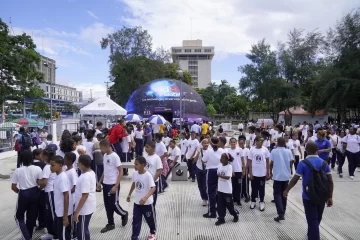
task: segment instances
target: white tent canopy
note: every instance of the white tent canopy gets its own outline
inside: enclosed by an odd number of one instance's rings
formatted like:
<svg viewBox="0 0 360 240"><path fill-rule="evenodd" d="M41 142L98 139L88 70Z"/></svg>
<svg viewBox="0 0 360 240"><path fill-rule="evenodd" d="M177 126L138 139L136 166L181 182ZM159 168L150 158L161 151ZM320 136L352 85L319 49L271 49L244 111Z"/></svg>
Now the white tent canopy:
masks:
<svg viewBox="0 0 360 240"><path fill-rule="evenodd" d="M111 116L126 115L127 111L123 108L107 97L102 97L86 106L80 109L80 114L83 115L113 115Z"/></svg>

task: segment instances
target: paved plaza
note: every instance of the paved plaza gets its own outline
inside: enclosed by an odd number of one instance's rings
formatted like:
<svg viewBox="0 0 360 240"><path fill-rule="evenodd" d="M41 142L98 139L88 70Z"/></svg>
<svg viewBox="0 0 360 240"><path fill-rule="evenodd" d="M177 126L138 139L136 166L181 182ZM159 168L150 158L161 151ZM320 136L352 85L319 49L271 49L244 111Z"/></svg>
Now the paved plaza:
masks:
<svg viewBox="0 0 360 240"><path fill-rule="evenodd" d="M257 208L251 211L248 203L243 203L243 207L235 206L240 213L238 223L232 223L232 216L227 215L225 225L215 226L216 219L205 219L201 216L206 212L206 207L201 207L201 201L196 183L189 182L175 182L169 181L170 187L165 193L159 196L156 208L157 212L157 235L159 240L233 240L237 239L274 240L306 239L306 222L302 204L300 183L290 192L285 222L277 223L273 219L276 215L276 209L274 204L270 202L272 198L272 180L266 184L266 208L264 212L260 212ZM359 213L360 193L360 177L352 181L345 175L342 180L334 173L335 188L334 195L334 207L326 208L321 225L321 239L354 240L360 239L360 217ZM105 211L101 193L97 193L97 211L92 217L90 226L91 234L91 239L105 239L109 240L130 239L132 230L132 203L127 203L125 199L130 187L131 177L127 176L121 183L120 200L121 206L129 211L129 224L125 227L121 227L121 220L120 216L115 216L116 229L102 235L100 231L107 223ZM0 180L1 193L0 198L0 240L16 240L21 238L15 223L14 216L16 205L17 195L10 190L10 180ZM15 157L5 160L0 160L10 169L16 166ZM146 239L149 232L148 226L144 222L141 233L141 239ZM37 240L45 232L36 232L33 239Z"/></svg>

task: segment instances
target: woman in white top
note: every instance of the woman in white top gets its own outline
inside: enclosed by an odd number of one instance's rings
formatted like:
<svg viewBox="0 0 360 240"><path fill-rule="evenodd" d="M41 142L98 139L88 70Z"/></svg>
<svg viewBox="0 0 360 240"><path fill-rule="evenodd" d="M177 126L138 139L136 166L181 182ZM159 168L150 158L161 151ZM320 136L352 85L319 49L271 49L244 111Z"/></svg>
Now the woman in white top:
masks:
<svg viewBox="0 0 360 240"><path fill-rule="evenodd" d="M349 170L349 175L350 179L354 180L354 173L358 163L360 156L360 137L356 134L357 128L356 130L353 126L349 129L349 133L343 140L344 149L346 149L346 156L348 160Z"/></svg>
<svg viewBox="0 0 360 240"><path fill-rule="evenodd" d="M245 165L245 164L241 147L237 147L237 142L235 138L231 138L230 141L230 148L227 149L227 152L233 157L233 161L230 162L234 174L231 178L232 186L232 194L234 201L235 202L240 206L242 205L241 202L242 178L246 174Z"/></svg>
<svg viewBox="0 0 360 240"><path fill-rule="evenodd" d="M342 168L344 164L345 160L345 150L343 146L343 143L345 135L345 131L341 130L338 135L337 138L336 143L337 141L336 148L336 155L338 163L338 173L340 178L344 177L343 176L343 173Z"/></svg>
<svg viewBox="0 0 360 240"><path fill-rule="evenodd" d="M206 172L207 184L207 191L209 204L208 205L208 212L203 215L204 218L216 218L216 195L218 178L217 173L217 169L221 166L220 159L222 154L225 153L225 150L221 148L218 148L219 139L216 137L212 137L210 141L211 147L213 148L208 150L208 151L203 157L202 161L206 163L206 168L207 174Z"/></svg>
<svg viewBox="0 0 360 240"><path fill-rule="evenodd" d="M144 142L143 135L144 137L144 132L142 128L140 123L138 123L136 127L136 129L134 133L135 135L135 144L136 142L135 150L136 156L142 156L143 154L144 146Z"/></svg>
<svg viewBox="0 0 360 240"><path fill-rule="evenodd" d="M200 140L201 140L200 148L197 148L195 157L194 159L196 163L196 178L198 185L199 190L202 201L202 206L207 206L208 197L206 193L206 166L204 162L202 161L203 157L207 152L209 147L209 141L205 138L202 136Z"/></svg>
<svg viewBox="0 0 360 240"><path fill-rule="evenodd" d="M251 148L248 157L248 161L250 177L252 190L251 195L251 204L250 209L254 209L256 205L255 199L259 196L260 200L260 211L264 211L265 209L264 199L265 195L265 181L270 178L270 165L269 161L270 153L268 149L262 146L264 140L261 136L255 137L256 147Z"/></svg>
<svg viewBox="0 0 360 240"><path fill-rule="evenodd" d="M329 138L328 140L330 141L332 150L332 157L330 159L331 164L331 168L334 169L335 167L336 161L337 163L337 158L336 149L338 137L335 133L334 129L332 128L331 127L328 133L329 134Z"/></svg>
<svg viewBox="0 0 360 240"><path fill-rule="evenodd" d="M264 129L261 133L261 135L264 139L263 146L267 148L269 150L270 150L270 146L271 136L269 132L265 130Z"/></svg>

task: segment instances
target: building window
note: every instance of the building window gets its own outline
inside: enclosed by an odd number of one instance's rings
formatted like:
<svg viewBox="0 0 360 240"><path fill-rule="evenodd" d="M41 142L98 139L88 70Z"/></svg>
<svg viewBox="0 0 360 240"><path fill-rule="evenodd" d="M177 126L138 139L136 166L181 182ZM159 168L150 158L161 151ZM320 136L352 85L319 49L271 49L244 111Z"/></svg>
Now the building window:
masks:
<svg viewBox="0 0 360 240"><path fill-rule="evenodd" d="M195 52L199 53L200 51L201 53L201 49L195 49Z"/></svg>
<svg viewBox="0 0 360 240"><path fill-rule="evenodd" d="M176 53L181 53L181 49L173 49L173 52Z"/></svg>
<svg viewBox="0 0 360 240"><path fill-rule="evenodd" d="M197 76L198 75L198 71L196 70L192 71L189 71L189 73L193 76Z"/></svg>
<svg viewBox="0 0 360 240"><path fill-rule="evenodd" d="M198 61L196 60L189 60L188 63L188 65L198 65Z"/></svg>
<svg viewBox="0 0 360 240"><path fill-rule="evenodd" d="M191 53L191 49L185 49L186 54L187 53Z"/></svg>
<svg viewBox="0 0 360 240"><path fill-rule="evenodd" d="M212 52L211 49L206 49L203 51L208 52Z"/></svg>
<svg viewBox="0 0 360 240"><path fill-rule="evenodd" d="M198 66L188 66L188 70L190 71L191 70L198 70Z"/></svg>

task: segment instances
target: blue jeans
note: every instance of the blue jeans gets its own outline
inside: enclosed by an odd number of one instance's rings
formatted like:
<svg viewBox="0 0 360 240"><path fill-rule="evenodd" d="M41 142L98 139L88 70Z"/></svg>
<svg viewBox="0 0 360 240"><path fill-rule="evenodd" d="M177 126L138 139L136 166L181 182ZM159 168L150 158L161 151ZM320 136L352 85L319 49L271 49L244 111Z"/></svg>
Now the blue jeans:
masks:
<svg viewBox="0 0 360 240"><path fill-rule="evenodd" d="M320 235L319 226L322 219L323 212L325 207L325 203L321 204L314 204L309 200L303 199L303 203L307 222L308 226L308 240L320 240Z"/></svg>

